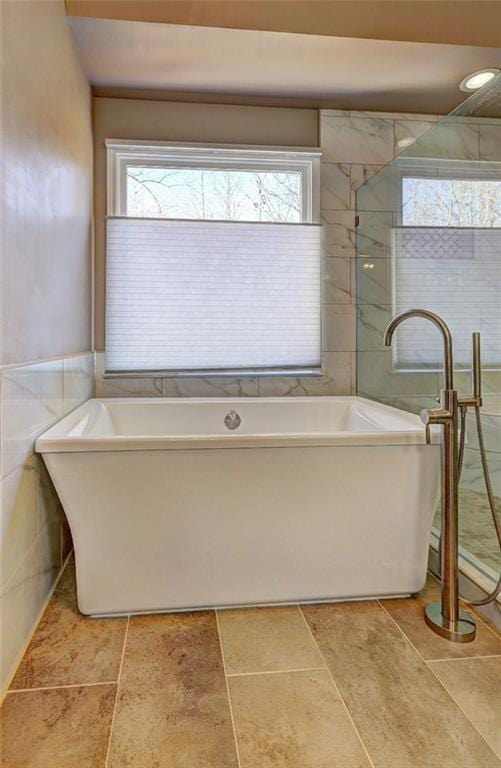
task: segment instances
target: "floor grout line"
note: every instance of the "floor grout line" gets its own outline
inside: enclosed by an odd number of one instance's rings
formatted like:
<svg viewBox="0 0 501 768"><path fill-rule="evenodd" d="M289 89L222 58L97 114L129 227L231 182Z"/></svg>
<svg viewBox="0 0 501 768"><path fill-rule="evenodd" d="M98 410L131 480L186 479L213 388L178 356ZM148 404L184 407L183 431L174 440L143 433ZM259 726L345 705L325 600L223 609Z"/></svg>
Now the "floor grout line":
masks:
<svg viewBox="0 0 501 768"><path fill-rule="evenodd" d="M357 737L367 758L371 768L375 768L375 765L371 757L346 703L335 681L334 677L318 644L316 640L300 605L298 605L298 608L303 620L320 656L324 662L326 671L330 678L335 691L338 696Z"/></svg>
<svg viewBox="0 0 501 768"><path fill-rule="evenodd" d="M387 609L385 606L383 601L379 600L378 599L377 603L395 626L399 632L412 648L421 660L426 664L427 662L422 653L418 649L400 625Z"/></svg>
<svg viewBox="0 0 501 768"><path fill-rule="evenodd" d="M123 667L130 620L130 614L127 618L127 623L125 629L123 645L119 669L114 703L109 734L107 751L104 766L104 768L108 767L111 750L112 737L113 729L117 707L122 673Z"/></svg>
<svg viewBox="0 0 501 768"><path fill-rule="evenodd" d="M479 607L469 604L468 602L461 599L460 601L466 608L470 609L476 618L479 619L480 623L494 635L496 639L500 639L499 634L499 630L493 625L484 617L482 615L479 611L475 609Z"/></svg>
<svg viewBox="0 0 501 768"><path fill-rule="evenodd" d="M415 651L447 694L451 700L458 708L464 716L495 756L497 756L493 748L458 702L433 670L428 661L423 656L412 642L399 624L388 611L382 602L383 601L378 600L379 604L391 620L396 626L404 638ZM476 657L467 657L470 659Z"/></svg>
<svg viewBox="0 0 501 768"><path fill-rule="evenodd" d="M264 675L283 674L299 672L315 671L324 670L327 668L324 666L314 666L316 667L298 668L285 669L273 670L267 670L252 672L228 673L225 675L229 678L237 677L254 676Z"/></svg>
<svg viewBox="0 0 501 768"><path fill-rule="evenodd" d="M455 657L451 658L441 658L425 660L427 664L439 663L446 662L467 661L487 659L496 658L501 658L501 654L492 654L488 655L468 656Z"/></svg>
<svg viewBox="0 0 501 768"><path fill-rule="evenodd" d="M48 690L71 689L73 688L90 687L108 685L116 685L118 681L116 680L107 681L88 683L81 683L45 686L30 688L14 689L10 689L7 691L7 695L14 693L21 693L38 692Z"/></svg>
<svg viewBox="0 0 501 768"><path fill-rule="evenodd" d="M498 757L494 749L487 739L482 733L466 712L453 695L448 689L444 683L437 675L434 671L432 667L429 668L436 680L437 680L444 690L462 713L467 720L477 732L482 739L495 756Z"/></svg>
<svg viewBox="0 0 501 768"><path fill-rule="evenodd" d="M220 650L222 662L228 702L230 715L234 739L238 767L241 768L241 763L237 736L231 698L228 681L228 676L226 670L226 666L223 647L222 638L219 621L218 611L217 608L214 612L215 614L216 624L218 635Z"/></svg>

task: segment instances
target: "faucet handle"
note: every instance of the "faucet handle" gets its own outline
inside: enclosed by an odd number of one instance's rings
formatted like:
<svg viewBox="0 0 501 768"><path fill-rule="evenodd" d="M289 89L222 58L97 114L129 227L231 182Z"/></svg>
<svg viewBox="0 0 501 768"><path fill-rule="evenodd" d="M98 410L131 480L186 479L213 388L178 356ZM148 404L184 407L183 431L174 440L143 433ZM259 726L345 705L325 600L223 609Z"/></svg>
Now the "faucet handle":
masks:
<svg viewBox="0 0 501 768"><path fill-rule="evenodd" d="M421 411L420 416L421 420L425 426L425 440L427 445L431 445L431 439L430 416L430 410L426 409Z"/></svg>
<svg viewBox="0 0 501 768"><path fill-rule="evenodd" d="M454 415L453 412L444 407L441 407L433 409L425 409L421 411L420 416L421 420L425 426L425 435L427 444L431 444L431 431L430 427L432 424L437 425L443 425L453 420Z"/></svg>

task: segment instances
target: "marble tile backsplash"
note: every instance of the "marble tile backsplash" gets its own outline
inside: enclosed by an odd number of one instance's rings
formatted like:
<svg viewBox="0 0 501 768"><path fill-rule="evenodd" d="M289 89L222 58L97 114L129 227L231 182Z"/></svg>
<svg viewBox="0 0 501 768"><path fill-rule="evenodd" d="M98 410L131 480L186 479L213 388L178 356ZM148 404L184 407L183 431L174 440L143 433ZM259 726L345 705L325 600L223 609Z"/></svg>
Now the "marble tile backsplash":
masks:
<svg viewBox="0 0 501 768"><path fill-rule="evenodd" d="M93 352L49 361L0 368L0 405L1 427L0 499L1 503L0 528L0 615L2 643L0 661L1 689L5 687L71 546L71 537L57 496L41 458L34 451L34 442L42 432L94 394L94 367Z"/></svg>

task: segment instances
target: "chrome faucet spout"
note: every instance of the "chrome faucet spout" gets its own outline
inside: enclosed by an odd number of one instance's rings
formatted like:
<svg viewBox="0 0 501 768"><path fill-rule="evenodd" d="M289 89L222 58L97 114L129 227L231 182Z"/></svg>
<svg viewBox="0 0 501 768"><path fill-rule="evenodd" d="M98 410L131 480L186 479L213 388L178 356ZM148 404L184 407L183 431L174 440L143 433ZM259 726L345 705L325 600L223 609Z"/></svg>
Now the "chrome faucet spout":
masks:
<svg viewBox="0 0 501 768"><path fill-rule="evenodd" d="M424 309L411 309L400 314L394 317L386 328L384 336L384 342L385 346L390 347L393 335L397 327L405 320L415 317L420 317L428 320L434 324L440 331L443 337L444 351L444 390L453 390L453 366L452 339L450 331L447 325L443 319L432 311Z"/></svg>

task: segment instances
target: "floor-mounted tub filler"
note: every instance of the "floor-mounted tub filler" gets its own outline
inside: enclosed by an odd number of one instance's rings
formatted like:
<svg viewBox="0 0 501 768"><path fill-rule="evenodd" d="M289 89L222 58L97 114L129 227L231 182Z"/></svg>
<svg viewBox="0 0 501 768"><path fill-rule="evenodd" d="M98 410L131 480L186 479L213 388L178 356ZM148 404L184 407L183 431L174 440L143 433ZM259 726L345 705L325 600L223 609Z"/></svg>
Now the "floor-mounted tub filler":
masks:
<svg viewBox="0 0 501 768"><path fill-rule="evenodd" d="M35 445L44 458L70 523L75 547L79 609L92 615L238 605L407 595L421 590L425 581L430 531L439 493L439 434L427 447L422 423L417 416L357 397L154 399L93 399L78 408L40 437Z"/></svg>

